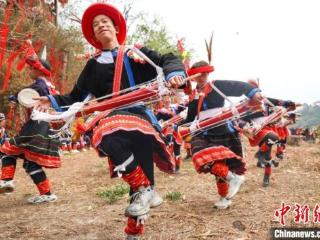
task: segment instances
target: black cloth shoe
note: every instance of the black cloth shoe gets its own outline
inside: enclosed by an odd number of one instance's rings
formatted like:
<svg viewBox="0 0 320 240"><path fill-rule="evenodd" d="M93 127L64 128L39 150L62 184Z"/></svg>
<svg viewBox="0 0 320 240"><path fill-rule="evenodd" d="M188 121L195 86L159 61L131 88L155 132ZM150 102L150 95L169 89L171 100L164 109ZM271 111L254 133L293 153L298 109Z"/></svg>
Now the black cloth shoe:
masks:
<svg viewBox="0 0 320 240"><path fill-rule="evenodd" d="M270 183L270 175L266 175L265 173L263 180L263 187L268 187Z"/></svg>

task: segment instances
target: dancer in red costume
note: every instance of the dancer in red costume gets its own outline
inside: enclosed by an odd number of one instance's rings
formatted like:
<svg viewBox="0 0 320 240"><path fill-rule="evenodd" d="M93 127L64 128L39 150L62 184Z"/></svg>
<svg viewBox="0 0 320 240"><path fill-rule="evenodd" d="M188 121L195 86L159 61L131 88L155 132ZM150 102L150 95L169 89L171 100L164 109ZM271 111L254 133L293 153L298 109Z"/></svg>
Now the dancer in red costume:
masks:
<svg viewBox="0 0 320 240"><path fill-rule="evenodd" d="M244 174L246 170L243 155L241 142L238 133L229 128L227 124L223 125L203 132L202 133L192 137L191 145L192 147L192 160L195 168L198 173L212 173L216 178L216 183L220 197L219 201L215 202L215 206L220 209L227 209L231 204L231 199L235 196L245 179ZM202 75L194 79L197 83L197 92L193 99L188 106L188 113L186 122L191 122L195 120L205 118L206 111L211 111L214 109L223 108L226 96L238 96L245 95L255 101L261 101L262 99L259 89L253 87L245 82L224 80L209 81L208 77L210 72L213 72L214 68L205 61L201 61L194 64L188 72L189 76L198 73ZM213 88L213 86L222 92L222 94Z"/></svg>
<svg viewBox="0 0 320 240"><path fill-rule="evenodd" d="M136 239L144 232L143 223L149 212L149 208L161 205L162 199L154 192L154 161L161 170L170 173L174 172L174 162L166 148L165 143L160 135L160 129L157 120L150 110L141 104L136 106L114 111L99 121L93 132L92 143L98 152L100 156L108 156L110 169L112 177L120 177L131 186L131 193L130 204L125 211L128 221L125 231L128 239ZM115 95L122 89L132 88L136 85L152 80L157 76L157 71L149 62L137 60L130 50L125 49L123 45L126 37L126 23L121 13L111 5L102 3L97 3L88 7L84 13L82 20L82 30L87 41L95 47L101 50L101 53L88 61L70 94L62 96L49 96L49 98L42 98L37 110L45 110L51 105L59 111L59 107L82 101L90 94L97 98L113 93ZM182 84L185 73L184 66L178 58L172 54L166 54L162 55L145 47L139 46L141 52L163 69L166 80L170 86L177 87Z"/></svg>
<svg viewBox="0 0 320 240"><path fill-rule="evenodd" d="M40 122L29 119L23 126L18 135L4 142L0 149L3 154L2 161L0 188L0 193L6 193L14 191L14 181L13 181L16 169L17 158L22 158L24 161L23 166L28 175L29 175L37 187L40 195L28 199L28 202L33 203L52 202L56 200L57 196L52 193L50 183L42 167L51 168L57 168L61 166L59 151L59 143L58 139L50 138L49 135L53 134L50 129L50 125L46 122ZM37 91L40 96L44 96L52 94L50 85L47 79L50 75L50 67L47 62L40 60L35 55L26 60L30 68L30 75L35 81L28 87ZM26 112L30 112L29 108Z"/></svg>
<svg viewBox="0 0 320 240"><path fill-rule="evenodd" d="M249 137L249 141L251 146L259 146L259 149L255 156L258 159L257 166L264 168L263 186L266 187L270 185L270 178L272 171L272 167L279 167L279 161L283 159L283 152L286 139L289 133L286 126L283 125L281 120L282 116L278 118L265 125L258 133L253 136ZM250 116L251 121L255 122L255 119L259 119L266 118L275 112L270 105L286 108L287 111L295 110L297 104L291 101L287 101L271 98L267 98L268 103L266 103L265 107L265 111ZM247 82L254 87L259 87L258 83L255 79L251 79ZM274 157L272 154L272 149L273 145L277 147L276 155Z"/></svg>

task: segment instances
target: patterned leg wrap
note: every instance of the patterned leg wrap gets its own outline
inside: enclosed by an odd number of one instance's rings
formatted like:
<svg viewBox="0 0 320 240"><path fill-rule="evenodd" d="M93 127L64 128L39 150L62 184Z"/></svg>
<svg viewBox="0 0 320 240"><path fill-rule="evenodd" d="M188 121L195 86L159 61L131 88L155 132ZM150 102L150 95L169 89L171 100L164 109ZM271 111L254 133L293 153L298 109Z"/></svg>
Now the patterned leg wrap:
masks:
<svg viewBox="0 0 320 240"><path fill-rule="evenodd" d="M41 196L42 195L50 195L51 193L50 188L50 184L48 179L44 180L44 181L39 183L36 185Z"/></svg>
<svg viewBox="0 0 320 240"><path fill-rule="evenodd" d="M133 191L136 192L140 186L144 186L146 187L150 185L150 182L139 165L134 170L129 173L123 175L122 177L130 186Z"/></svg>
<svg viewBox="0 0 320 240"><path fill-rule="evenodd" d="M272 169L270 164L267 164L265 167L265 175L266 175L270 176L272 172Z"/></svg>
<svg viewBox="0 0 320 240"><path fill-rule="evenodd" d="M229 168L225 163L221 162L215 162L211 169L211 173L216 176L216 183L219 195L222 197L226 197L228 193L229 187L229 185L226 179L227 176L229 171Z"/></svg>
<svg viewBox="0 0 320 240"><path fill-rule="evenodd" d="M25 159L23 166L28 175L30 175L31 178L36 185L40 194L40 195L51 194L50 189L50 185L46 175L41 166L33 162L26 160Z"/></svg>
<svg viewBox="0 0 320 240"><path fill-rule="evenodd" d="M5 180L10 181L8 180L13 180L15 174L16 166L16 157L6 156L2 158L1 178L1 180Z"/></svg>
<svg viewBox="0 0 320 240"><path fill-rule="evenodd" d="M138 224L140 225L137 225L137 221L136 218L129 217L127 223L127 225L124 231L125 231L126 234L131 235L140 235L144 233L144 225Z"/></svg>
<svg viewBox="0 0 320 240"><path fill-rule="evenodd" d="M260 146L259 150L262 152L266 152L270 150L270 146L265 142Z"/></svg>
<svg viewBox="0 0 320 240"><path fill-rule="evenodd" d="M280 154L283 153L283 149L281 145L278 145L276 150L276 154Z"/></svg>
<svg viewBox="0 0 320 240"><path fill-rule="evenodd" d="M217 187L219 195L222 197L226 197L228 193L229 185L226 181L219 179L217 179L216 182Z"/></svg>
<svg viewBox="0 0 320 240"><path fill-rule="evenodd" d="M270 180L271 170L272 172L271 164L269 162L272 162L270 161L265 165L265 171L263 181L263 185L264 187L268 187L270 184Z"/></svg>
<svg viewBox="0 0 320 240"><path fill-rule="evenodd" d="M13 165L10 166L2 167L1 172L1 180L5 180L10 181L8 180L13 180L15 172L15 166Z"/></svg>
<svg viewBox="0 0 320 240"><path fill-rule="evenodd" d="M221 162L215 162L212 167L211 170L211 174L215 175L216 176L221 178L226 179L227 176L229 171L229 168L225 163Z"/></svg>
<svg viewBox="0 0 320 240"><path fill-rule="evenodd" d="M181 161L182 163L181 158L181 156L176 156L175 159L175 163L176 167L180 167L181 165Z"/></svg>

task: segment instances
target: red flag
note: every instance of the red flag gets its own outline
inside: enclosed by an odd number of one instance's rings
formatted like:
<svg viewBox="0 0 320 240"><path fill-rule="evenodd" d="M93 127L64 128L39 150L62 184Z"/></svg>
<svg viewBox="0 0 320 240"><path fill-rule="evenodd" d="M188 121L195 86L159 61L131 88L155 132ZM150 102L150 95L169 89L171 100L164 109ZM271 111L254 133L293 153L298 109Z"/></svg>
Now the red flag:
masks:
<svg viewBox="0 0 320 240"><path fill-rule="evenodd" d="M0 67L2 66L6 49L8 35L9 33L8 24L13 8L13 0L10 0L9 4L5 11L5 16L3 25L0 30Z"/></svg>

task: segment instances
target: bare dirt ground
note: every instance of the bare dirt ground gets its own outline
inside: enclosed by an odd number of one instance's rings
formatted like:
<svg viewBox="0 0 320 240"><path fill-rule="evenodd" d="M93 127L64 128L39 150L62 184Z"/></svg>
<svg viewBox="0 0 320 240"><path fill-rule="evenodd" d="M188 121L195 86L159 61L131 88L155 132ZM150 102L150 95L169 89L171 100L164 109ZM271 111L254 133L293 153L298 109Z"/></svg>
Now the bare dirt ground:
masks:
<svg viewBox="0 0 320 240"><path fill-rule="evenodd" d="M239 240L252 239L268 239L267 234L271 226L281 226L275 221L274 214L275 210L280 208L282 201L292 206L296 203L309 205L312 210L315 204L320 204L320 145L302 143L299 147L288 147L286 159L281 162L279 167L273 170L271 186L267 189L261 186L263 174L263 170L256 167L253 157L254 149L248 147L248 171L246 176L247 180L233 201L233 205L228 210L218 210L213 208L213 203L218 197L213 175L200 175L196 173L190 161L185 161L180 174L176 175L169 175L156 171L157 191L163 196L170 192L181 192L182 198L177 201L166 200L161 207L151 210L151 216L148 220L144 239L235 239ZM0 195L0 239L110 239L115 240L124 238L123 229L126 223L126 219L123 215L124 209L127 204L127 196L110 205L102 198L97 196L97 192L120 183L120 179L110 179L107 168L107 162L97 157L94 151L63 156L63 168L46 171L53 185L54 191L59 197L57 202L38 205L31 205L26 203L26 198L37 193L35 187L19 163L16 175L16 190L13 194L6 196ZM293 225L293 215L286 216L287 226ZM314 219L311 211L309 219ZM301 223L296 226L306 226ZM316 224L311 222L308 226ZM320 227L320 222L315 226Z"/></svg>

